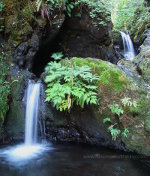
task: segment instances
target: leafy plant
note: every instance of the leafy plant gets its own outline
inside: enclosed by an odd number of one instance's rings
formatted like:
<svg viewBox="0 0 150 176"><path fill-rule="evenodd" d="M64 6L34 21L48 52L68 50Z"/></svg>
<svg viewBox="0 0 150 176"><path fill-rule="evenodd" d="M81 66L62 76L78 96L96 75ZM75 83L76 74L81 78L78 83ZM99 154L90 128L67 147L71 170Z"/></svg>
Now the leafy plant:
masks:
<svg viewBox="0 0 150 176"><path fill-rule="evenodd" d="M128 137L129 132L128 128L125 128L123 132L122 133L123 138L124 137Z"/></svg>
<svg viewBox="0 0 150 176"><path fill-rule="evenodd" d="M103 123L112 122L110 118L108 117L107 117L103 119Z"/></svg>
<svg viewBox="0 0 150 176"><path fill-rule="evenodd" d="M110 122L112 125L108 127L108 129L110 132L113 140L117 140L116 139L119 135L121 133L123 137L127 137L127 136L129 132L127 128L125 128L123 132L120 132L122 131L117 128L113 128L119 124L117 123L113 124L113 122L110 118L106 117L108 118L103 119L103 123L105 123ZM120 104L112 104L108 106L112 113L117 114L119 116L124 113L124 112L119 105Z"/></svg>
<svg viewBox="0 0 150 176"><path fill-rule="evenodd" d="M37 11L41 10L40 9L42 4L42 0L38 0L36 1Z"/></svg>
<svg viewBox="0 0 150 176"><path fill-rule="evenodd" d="M111 123L111 124L108 128L108 132L109 130L113 140L117 140L116 139L120 134L124 137L126 137L124 138L128 137L129 132L128 128L125 128L124 131L120 132L122 131L117 128L113 128L119 124L117 123L113 124L112 120L108 117L103 119L103 123Z"/></svg>
<svg viewBox="0 0 150 176"><path fill-rule="evenodd" d="M4 11L3 10L3 2L1 0L0 5L0 12Z"/></svg>
<svg viewBox="0 0 150 176"><path fill-rule="evenodd" d="M144 5L146 4L144 0L138 1L140 0L112 0L111 3L111 9L112 19L114 26L115 29L120 30L124 29L125 30L130 30L130 32L135 32L136 34L137 29L144 24L144 23L149 21L149 11L147 7Z"/></svg>
<svg viewBox="0 0 150 176"><path fill-rule="evenodd" d="M110 13L107 7L107 3L105 3L106 1L103 2L98 0L77 0L75 4L78 6L82 6L83 4L86 5L89 11L89 14L90 16L93 20L93 25L96 26L100 25L105 26L108 24L104 21L107 19L109 21L111 21L111 18ZM103 14L103 18L102 16L99 16L99 14Z"/></svg>
<svg viewBox="0 0 150 176"><path fill-rule="evenodd" d="M96 25L101 25L105 26L108 24L104 21L107 19L109 21L111 21L110 11L106 10L108 6L108 2L106 3L105 1L105 3L101 1L97 0L75 0L77 1L69 0L36 0L37 10L38 12L41 8L41 10L43 18L45 13L45 15L49 20L53 13L60 12L60 16L63 11L70 17L71 17L71 13L73 9L77 6L78 8L79 6L81 10L82 8L82 6L85 5L87 6L89 13L90 17L94 20L93 25L98 26ZM103 14L103 19L102 16L99 16L99 14ZM107 11L109 12L106 12Z"/></svg>
<svg viewBox="0 0 150 176"><path fill-rule="evenodd" d="M3 1L1 1L0 4L0 31L1 33L4 29L4 24L3 26L4 22L4 18L2 17L3 7Z"/></svg>
<svg viewBox="0 0 150 176"><path fill-rule="evenodd" d="M112 125L108 128L111 134L113 140L117 140L116 139L119 135L120 134L120 130L116 128L113 127L117 124L113 124L115 125Z"/></svg>
<svg viewBox="0 0 150 176"><path fill-rule="evenodd" d="M114 113L118 115L119 116L124 113L124 112L118 104L113 104L108 106L112 113Z"/></svg>
<svg viewBox="0 0 150 176"><path fill-rule="evenodd" d="M0 123L1 125L3 121L5 116L8 109L8 96L10 92L10 85L6 80L8 72L8 68L9 69L2 56L0 56Z"/></svg>
<svg viewBox="0 0 150 176"><path fill-rule="evenodd" d="M44 12L45 14L45 10L43 9L46 9L46 16L49 18L48 16L52 14L55 11L53 10L57 10L61 12L62 11L66 11L66 12L70 18L71 16L71 12L75 5L75 3L71 1L67 0L47 0L43 1L41 0L37 0L36 2L37 10L38 12L41 8L43 13ZM43 8L42 6L43 3Z"/></svg>
<svg viewBox="0 0 150 176"><path fill-rule="evenodd" d="M55 60L60 60L64 57L63 56L62 52L56 52L58 53L53 53L51 57Z"/></svg>
<svg viewBox="0 0 150 176"><path fill-rule="evenodd" d="M64 0L64 2L66 6L66 11L69 17L71 17L71 13L75 6L75 3L68 0Z"/></svg>
<svg viewBox="0 0 150 176"><path fill-rule="evenodd" d="M136 109L137 103L135 100L131 100L131 98L126 97L123 99L121 99L121 101L123 105L124 106L135 107Z"/></svg>
<svg viewBox="0 0 150 176"><path fill-rule="evenodd" d="M63 65L62 63L50 62L47 66L45 70L47 75L45 79L45 81L47 85L46 93L47 97L45 101L52 102L54 107L56 107L56 109L61 111L66 110L70 110L73 106L74 104L79 105L83 109L85 104L97 105L98 103L98 99L96 82L99 80L99 76L95 74L93 74L90 68L91 67L85 66L79 67L70 62L70 65Z"/></svg>

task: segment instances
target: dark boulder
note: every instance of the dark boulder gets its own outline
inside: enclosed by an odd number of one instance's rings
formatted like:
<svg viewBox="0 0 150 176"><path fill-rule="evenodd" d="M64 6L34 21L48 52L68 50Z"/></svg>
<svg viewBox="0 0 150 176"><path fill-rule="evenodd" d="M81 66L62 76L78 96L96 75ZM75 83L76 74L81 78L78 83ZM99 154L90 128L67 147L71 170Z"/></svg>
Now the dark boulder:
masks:
<svg viewBox="0 0 150 176"><path fill-rule="evenodd" d="M111 62L116 63L117 57L115 54L115 51L112 45L112 23L110 19L110 15L107 11L107 9L105 13L99 15L98 17L103 21L100 23L97 22L96 19L92 18L91 17L89 13L88 7L84 6L83 5L82 9L75 9L72 14L71 18L66 18L64 22L59 35L60 37L60 47L67 56L74 57L83 57L83 58L87 57L100 58L104 60L108 60ZM77 15L80 14L80 16Z"/></svg>

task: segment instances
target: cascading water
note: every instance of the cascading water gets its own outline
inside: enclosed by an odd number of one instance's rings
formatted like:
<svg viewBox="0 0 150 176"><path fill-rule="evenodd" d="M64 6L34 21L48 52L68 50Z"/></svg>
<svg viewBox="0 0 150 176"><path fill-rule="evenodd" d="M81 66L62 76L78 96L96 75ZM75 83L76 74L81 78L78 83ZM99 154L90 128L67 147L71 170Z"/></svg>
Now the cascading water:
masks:
<svg viewBox="0 0 150 176"><path fill-rule="evenodd" d="M16 163L20 165L20 164L24 164L30 159L34 158L38 156L46 150L49 150L50 148L47 144L43 143L38 143L38 126L41 131L41 135L43 138L44 131L45 130L41 128L45 125L42 125L41 123L38 125L39 120L38 119L39 110L40 94L40 90L41 84L39 83L34 83L33 81L29 80L26 96L26 100L27 104L26 105L25 132L25 140L23 145L19 145L8 149L3 152L0 153L0 155L1 155L6 158L7 161L15 163L16 166Z"/></svg>
<svg viewBox="0 0 150 176"><path fill-rule="evenodd" d="M121 31L120 32L122 37L124 50L124 55L125 59L132 61L134 59L135 55L135 51L132 41L128 32L127 33L127 34Z"/></svg>
<svg viewBox="0 0 150 176"><path fill-rule="evenodd" d="M26 114L25 131L25 145L32 145L37 143L37 133L38 117L38 111L40 91L40 83L32 83L32 81L29 81L27 92L27 101Z"/></svg>

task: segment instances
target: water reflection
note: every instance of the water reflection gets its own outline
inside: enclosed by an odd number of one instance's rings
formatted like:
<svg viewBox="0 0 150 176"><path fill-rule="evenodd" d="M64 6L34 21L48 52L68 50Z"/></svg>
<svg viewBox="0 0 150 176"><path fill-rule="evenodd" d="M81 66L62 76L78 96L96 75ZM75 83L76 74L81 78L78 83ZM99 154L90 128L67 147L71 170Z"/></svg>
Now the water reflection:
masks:
<svg viewBox="0 0 150 176"><path fill-rule="evenodd" d="M9 162L4 162L4 158L1 158L0 163L0 175L5 176L20 176L18 175L25 176L149 176L150 172L149 172L148 168L143 168L142 164L138 161L137 156L124 154L109 150L101 148L97 148L81 146L65 145L55 145L53 150L49 150L45 151L38 157L34 158L24 165L19 167L15 167L9 164Z"/></svg>

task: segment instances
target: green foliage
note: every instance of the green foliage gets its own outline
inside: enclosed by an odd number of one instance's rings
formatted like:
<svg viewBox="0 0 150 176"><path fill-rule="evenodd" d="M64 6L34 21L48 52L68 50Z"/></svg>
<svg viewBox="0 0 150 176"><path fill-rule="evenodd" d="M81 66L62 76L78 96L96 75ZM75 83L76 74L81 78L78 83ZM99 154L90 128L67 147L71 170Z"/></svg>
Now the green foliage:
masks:
<svg viewBox="0 0 150 176"><path fill-rule="evenodd" d="M38 0L36 1L37 11L41 10L40 9L42 4L42 0Z"/></svg>
<svg viewBox="0 0 150 176"><path fill-rule="evenodd" d="M39 11L42 6L42 4L44 4L43 6L47 14L48 11L48 14L51 16L52 13L56 11L59 11L60 13L63 11L65 11L69 17L71 17L71 13L73 9L77 6L81 9L83 5L86 5L88 9L90 17L94 20L93 25L98 26L96 25L101 25L106 26L107 24L106 19L107 21L111 21L111 19L110 12L107 10L108 4L98 0L75 0L77 1L71 0L45 0L41 1L43 0L38 0L36 1L37 7L37 11ZM79 13L78 16L80 16ZM46 17L47 15L46 13Z"/></svg>
<svg viewBox="0 0 150 176"><path fill-rule="evenodd" d="M113 124L112 120L108 117L103 119L103 123L110 123L112 124L108 127L108 131L109 131L111 135L113 140L117 140L116 139L120 134L125 138L129 137L128 136L129 132L128 128L125 128L122 132L119 128L115 128L116 125L117 127L118 123Z"/></svg>
<svg viewBox="0 0 150 176"><path fill-rule="evenodd" d="M93 24L96 26L100 25L105 26L108 24L104 21L108 20L106 21L111 21L110 11L109 13L108 8L107 4L108 6L108 4L104 2L97 0L77 0L75 4L79 6L80 5L81 5L85 4L89 9L89 13L90 17L94 20ZM98 15L101 14L101 16Z"/></svg>
<svg viewBox="0 0 150 176"><path fill-rule="evenodd" d="M4 11L3 10L3 2L1 0L0 5L0 12Z"/></svg>
<svg viewBox="0 0 150 176"><path fill-rule="evenodd" d="M75 6L75 3L68 0L64 0L64 2L66 6L66 11L69 17L71 17L71 13Z"/></svg>
<svg viewBox="0 0 150 176"><path fill-rule="evenodd" d="M129 132L128 128L125 128L123 132L122 131L122 136L126 138L127 137L128 137Z"/></svg>
<svg viewBox="0 0 150 176"><path fill-rule="evenodd" d="M117 124L113 125L111 125L108 129L110 132L113 140L117 140L116 139L119 135L120 134L120 130L116 128L113 127Z"/></svg>
<svg viewBox="0 0 150 176"><path fill-rule="evenodd" d="M64 57L63 56L62 52L56 52L58 53L53 53L51 57L52 58L55 60L60 60Z"/></svg>
<svg viewBox="0 0 150 176"><path fill-rule="evenodd" d="M123 131L119 129L120 128L119 126L119 122L116 122L114 123L111 118L108 117L103 119L103 123L110 123L112 124L108 127L108 131L109 131L111 135L113 140L117 140L116 139L121 133L121 136L126 138L127 137L128 137L129 132L128 128L125 128ZM113 104L108 106L112 113L117 114L119 116L124 113L124 112L118 104ZM114 127L117 126L118 128Z"/></svg>
<svg viewBox="0 0 150 176"><path fill-rule="evenodd" d="M98 99L96 82L99 80L99 76L95 74L93 74L89 66L83 66L81 67L77 66L71 61L69 65L63 65L62 63L50 62L47 66L45 70L47 75L45 79L45 81L47 84L46 96L47 95L46 101L54 103L53 104L55 108L56 106L56 109L61 111L66 110L70 110L73 106L74 104L79 105L83 109L85 104L97 105L98 103Z"/></svg>
<svg viewBox="0 0 150 176"><path fill-rule="evenodd" d="M44 8L42 9L45 9L46 13L49 13L45 15L48 15L46 16L50 15L57 10L60 12L62 11L66 11L66 12L70 18L71 16L71 12L74 8L75 7L75 3L73 1L65 0L44 0L46 1L42 0L37 0L36 3L37 7L37 11L39 11L41 9L42 5L43 4L44 4L43 6Z"/></svg>
<svg viewBox="0 0 150 176"><path fill-rule="evenodd" d="M4 24L3 26L4 18L2 17L3 7L3 1L1 1L0 4L0 31L1 33L4 29Z"/></svg>
<svg viewBox="0 0 150 176"><path fill-rule="evenodd" d="M108 117L107 117L103 119L103 123L112 122L110 118Z"/></svg>
<svg viewBox="0 0 150 176"><path fill-rule="evenodd" d="M108 106L112 113L117 114L119 116L124 113L124 112L118 104L113 104Z"/></svg>
<svg viewBox="0 0 150 176"><path fill-rule="evenodd" d="M135 107L136 109L137 103L135 100L131 100L131 98L126 97L123 99L121 99L121 101L124 106Z"/></svg>
<svg viewBox="0 0 150 176"><path fill-rule="evenodd" d="M144 0L124 0L112 0L112 20L114 24L114 28L118 30L123 30L121 29L127 30L127 29L133 32L133 30L137 30L138 27L146 21L148 21L149 15L148 9L145 5L145 4Z"/></svg>
<svg viewBox="0 0 150 176"><path fill-rule="evenodd" d="M2 56L0 56L0 123L1 125L3 121L5 116L8 109L8 96L10 92L10 85L6 80L8 72L8 68L9 69Z"/></svg>
<svg viewBox="0 0 150 176"><path fill-rule="evenodd" d="M125 76L119 69L115 68L114 67L114 66L110 64L110 66L107 62L94 59L88 58L85 59L74 57L73 60L75 64L81 67L81 66L88 65L93 71L93 72L97 73L100 77L100 83L104 85L105 87L110 88L111 86L111 90L119 92L127 85L127 78Z"/></svg>

